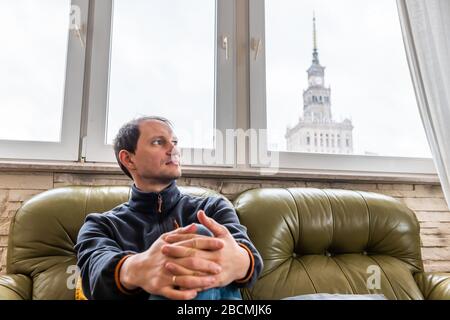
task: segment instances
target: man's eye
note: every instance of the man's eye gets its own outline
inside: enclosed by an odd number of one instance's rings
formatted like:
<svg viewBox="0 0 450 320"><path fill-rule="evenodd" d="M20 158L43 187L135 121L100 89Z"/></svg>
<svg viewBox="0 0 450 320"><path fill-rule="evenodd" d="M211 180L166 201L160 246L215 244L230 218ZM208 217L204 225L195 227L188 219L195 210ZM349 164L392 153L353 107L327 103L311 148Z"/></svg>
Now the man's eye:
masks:
<svg viewBox="0 0 450 320"><path fill-rule="evenodd" d="M178 145L178 140L174 140L171 142L175 145Z"/></svg>
<svg viewBox="0 0 450 320"><path fill-rule="evenodd" d="M164 142L160 139L156 139L158 140L155 140L151 143L155 145L160 145Z"/></svg>

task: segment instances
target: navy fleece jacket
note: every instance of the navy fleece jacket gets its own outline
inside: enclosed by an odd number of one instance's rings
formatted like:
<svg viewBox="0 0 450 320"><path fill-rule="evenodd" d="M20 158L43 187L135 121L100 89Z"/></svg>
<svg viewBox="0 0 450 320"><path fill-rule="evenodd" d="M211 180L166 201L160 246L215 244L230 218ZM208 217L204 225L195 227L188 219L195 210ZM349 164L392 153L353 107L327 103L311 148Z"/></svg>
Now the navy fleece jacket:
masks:
<svg viewBox="0 0 450 320"><path fill-rule="evenodd" d="M121 287L117 275L119 264L126 255L144 252L164 233L174 230L178 226L182 227L194 223L198 223L197 214L198 210L204 210L207 215L226 227L238 243L248 251L252 262L248 274L247 281L243 283L233 282L237 287L249 287L253 285L261 272L263 267L261 256L249 239L246 233L246 228L240 224L234 208L225 200L219 197L197 197L181 193L174 180L169 186L159 193L149 193L143 192L133 185L129 202L122 204L103 214L94 213L87 216L84 224L80 230L75 248L81 273L83 291L88 299L148 299L149 294L141 290L132 295Z"/></svg>

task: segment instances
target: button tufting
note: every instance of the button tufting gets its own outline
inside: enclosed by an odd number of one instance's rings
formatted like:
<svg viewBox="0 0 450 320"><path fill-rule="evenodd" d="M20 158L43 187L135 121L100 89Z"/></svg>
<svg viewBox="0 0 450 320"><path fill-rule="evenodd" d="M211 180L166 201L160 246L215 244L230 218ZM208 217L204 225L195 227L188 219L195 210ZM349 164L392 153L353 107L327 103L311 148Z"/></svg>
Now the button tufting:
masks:
<svg viewBox="0 0 450 320"><path fill-rule="evenodd" d="M368 254L367 251L364 250L362 253L363 255L367 255Z"/></svg>
<svg viewBox="0 0 450 320"><path fill-rule="evenodd" d="M298 257L297 256L297 255L294 251L292 254L293 259L294 258Z"/></svg>
<svg viewBox="0 0 450 320"><path fill-rule="evenodd" d="M325 254L327 257L331 257L332 254L330 252L326 251L325 250Z"/></svg>

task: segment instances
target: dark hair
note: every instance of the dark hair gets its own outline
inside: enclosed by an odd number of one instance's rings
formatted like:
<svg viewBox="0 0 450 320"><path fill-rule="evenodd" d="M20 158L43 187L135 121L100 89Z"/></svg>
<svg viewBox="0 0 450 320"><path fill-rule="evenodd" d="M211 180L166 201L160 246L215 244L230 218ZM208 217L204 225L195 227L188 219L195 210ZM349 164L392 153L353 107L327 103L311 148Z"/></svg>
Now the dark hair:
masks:
<svg viewBox="0 0 450 320"><path fill-rule="evenodd" d="M135 152L140 134L139 126L141 122L149 120L155 120L163 122L172 128L173 127L170 121L164 117L156 116L146 116L134 119L124 124L119 130L113 142L113 146L116 159L120 167L125 174L132 179L133 179L130 173L126 167L122 164L119 158L119 153L122 149L132 153L136 153Z"/></svg>

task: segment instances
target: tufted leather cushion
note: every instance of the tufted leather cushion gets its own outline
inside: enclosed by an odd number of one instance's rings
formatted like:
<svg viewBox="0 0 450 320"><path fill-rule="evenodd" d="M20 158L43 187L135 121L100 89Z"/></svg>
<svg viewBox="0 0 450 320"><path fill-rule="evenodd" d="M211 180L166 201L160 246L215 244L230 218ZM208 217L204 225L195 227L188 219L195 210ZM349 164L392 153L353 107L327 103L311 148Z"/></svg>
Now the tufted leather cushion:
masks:
<svg viewBox="0 0 450 320"><path fill-rule="evenodd" d="M252 299L277 299L304 294L319 293L342 293L353 294L382 293L389 299L424 299L413 277L414 273L423 271L420 248L419 225L413 212L393 198L373 193L339 190L323 190L308 188L265 188L251 190L243 193L236 199L234 204L242 223L248 227L248 234L262 255L265 266L259 281L251 290L245 290L244 297ZM380 289L368 289L367 280L373 273L369 266L379 267L381 283Z"/></svg>
<svg viewBox="0 0 450 320"><path fill-rule="evenodd" d="M383 294L390 299L450 299L450 274L424 273L420 253L419 226L414 213L395 199L378 194L352 191L336 190L266 188L247 191L240 195L234 203L242 223L247 226L250 237L262 254L265 264L261 277L252 289L242 291L245 299L276 299L314 293L330 293ZM24 204L14 217L11 225L9 237L6 275L0 275L0 299L74 299L75 291L68 288L67 283L73 273L66 273L68 267L75 264L75 253L73 249L79 229L88 213L106 211L128 200L130 187L70 187L50 190L35 196ZM367 268L371 266L379 267L381 279L380 290L368 289L367 280L370 275ZM181 191L198 196L219 195L211 190L193 187L180 187Z"/></svg>
<svg viewBox="0 0 450 320"><path fill-rule="evenodd" d="M49 190L33 197L22 206L14 217L10 230L7 261L7 273L12 274L20 274L25 275L32 279L32 299L74 299L75 293L74 288L69 289L67 282L73 273L68 272L68 267L76 264L76 255L73 248L75 244L79 230L84 222L86 215L95 212L105 212L129 199L130 187L110 186L112 187L68 187ZM192 187L180 187L180 191L198 196L219 195L215 192L204 188Z"/></svg>

